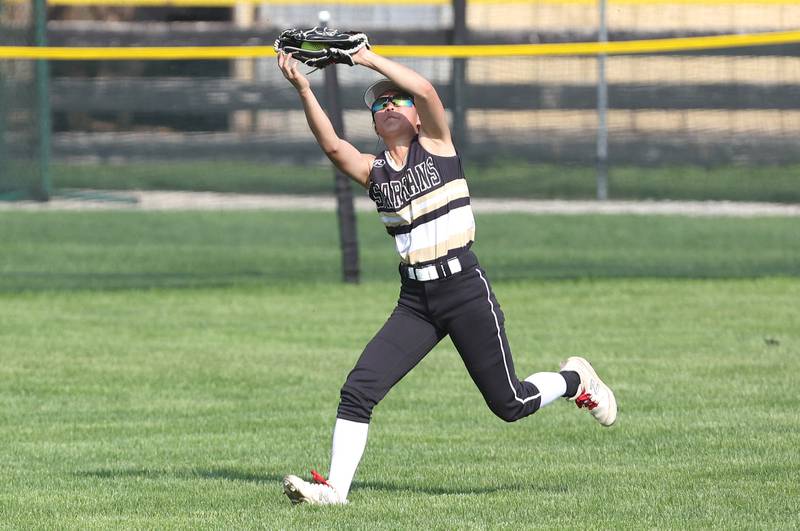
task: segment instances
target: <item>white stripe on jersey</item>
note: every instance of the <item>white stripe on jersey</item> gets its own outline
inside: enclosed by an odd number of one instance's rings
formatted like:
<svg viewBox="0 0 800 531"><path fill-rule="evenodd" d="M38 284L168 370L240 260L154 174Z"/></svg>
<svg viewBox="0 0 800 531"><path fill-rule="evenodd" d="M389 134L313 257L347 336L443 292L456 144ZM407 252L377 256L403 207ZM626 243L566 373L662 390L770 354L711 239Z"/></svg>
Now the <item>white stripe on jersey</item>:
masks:
<svg viewBox="0 0 800 531"><path fill-rule="evenodd" d="M447 184L436 190L432 191L425 195L411 201L410 205L394 213L381 212L381 221L388 227L393 227L407 225L412 222L412 217L416 218L437 209L454 200L469 196L469 190L465 179L458 179Z"/></svg>
<svg viewBox="0 0 800 531"><path fill-rule="evenodd" d="M409 234L397 234L395 238L396 248L404 261L409 261L411 255L416 251L441 245L448 241L452 236L474 230L475 225L471 207L467 205L455 209L426 223L413 228ZM420 260L412 260L411 263L415 263Z"/></svg>
<svg viewBox="0 0 800 531"><path fill-rule="evenodd" d="M450 250L462 248L474 241L475 235L475 228L473 227L464 232L453 235L447 240L438 242L433 246L413 251L409 255L406 263L418 264L419 263L432 261L447 255Z"/></svg>

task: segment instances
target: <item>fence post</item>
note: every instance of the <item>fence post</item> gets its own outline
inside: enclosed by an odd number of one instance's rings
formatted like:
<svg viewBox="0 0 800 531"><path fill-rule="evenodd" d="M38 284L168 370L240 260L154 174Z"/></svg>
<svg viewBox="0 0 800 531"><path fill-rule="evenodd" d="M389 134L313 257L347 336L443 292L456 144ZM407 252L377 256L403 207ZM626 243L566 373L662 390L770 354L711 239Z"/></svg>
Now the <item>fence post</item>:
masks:
<svg viewBox="0 0 800 531"><path fill-rule="evenodd" d="M349 178L334 166L334 185L337 202L337 214L339 226L341 251L342 251L343 281L351 283L358 283L360 278L357 234L353 195ZM324 69L325 95L326 109L335 131L340 138L345 138L345 135L337 71L335 65ZM327 11L321 11L319 15L320 26L327 26L330 17Z"/></svg>
<svg viewBox="0 0 800 531"><path fill-rule="evenodd" d="M607 121L608 99L608 92L606 76L606 54L599 54L597 59L598 65L597 96L598 129L597 134L597 168L597 200L608 200L608 128ZM599 23L598 42L608 42L606 15L606 0L599 0Z"/></svg>
<svg viewBox="0 0 800 531"><path fill-rule="evenodd" d="M51 127L49 88L49 60L39 59L36 63L36 88L37 120L39 147L38 151L40 183L34 192L36 200L49 201L52 191L50 171ZM47 46L47 5L46 0L34 0L35 32L35 45L41 47Z"/></svg>
<svg viewBox="0 0 800 531"><path fill-rule="evenodd" d="M10 162L9 153L6 144L6 138L8 129L7 118L7 112L8 100L6 84L7 82L2 69L0 69L0 200L2 200L4 195L2 188L4 180L3 180L5 168L10 168ZM2 0L0 0L0 17L2 14ZM2 26L2 19L0 19L0 29Z"/></svg>
<svg viewBox="0 0 800 531"><path fill-rule="evenodd" d="M466 94L467 90L466 59L462 58L452 58L451 87L452 102L451 106L452 118L452 131L454 143L458 149L466 149L469 141L466 123L467 102ZM452 0L453 16L452 45L466 44L468 39L466 20L466 0Z"/></svg>
<svg viewBox="0 0 800 531"><path fill-rule="evenodd" d="M256 5L252 3L237 1L232 7L233 21L236 28L249 29L255 25L255 19ZM230 117L231 127L236 133L248 134L256 130L256 111L248 110L238 110L231 113ZM234 79L239 82L245 82L252 83L255 79L255 59L249 58L237 58L232 61Z"/></svg>

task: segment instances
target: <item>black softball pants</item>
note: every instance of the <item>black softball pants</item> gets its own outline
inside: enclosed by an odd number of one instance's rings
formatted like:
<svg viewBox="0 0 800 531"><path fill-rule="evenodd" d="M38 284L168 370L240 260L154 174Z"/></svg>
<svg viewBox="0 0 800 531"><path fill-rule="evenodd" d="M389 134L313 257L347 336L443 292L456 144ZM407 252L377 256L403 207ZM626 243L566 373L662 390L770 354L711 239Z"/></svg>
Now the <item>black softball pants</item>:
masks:
<svg viewBox="0 0 800 531"><path fill-rule="evenodd" d="M410 279L401 273L402 283L398 303L385 324L365 348L342 388L337 417L357 422L368 423L374 407L402 377L415 367L440 340L449 334L472 379L482 394L491 411L505 421L511 422L532 414L539 408L541 400L538 389L532 383L517 379L504 327L504 316L474 253L467 251L459 256L463 271L441 279L424 282Z"/></svg>

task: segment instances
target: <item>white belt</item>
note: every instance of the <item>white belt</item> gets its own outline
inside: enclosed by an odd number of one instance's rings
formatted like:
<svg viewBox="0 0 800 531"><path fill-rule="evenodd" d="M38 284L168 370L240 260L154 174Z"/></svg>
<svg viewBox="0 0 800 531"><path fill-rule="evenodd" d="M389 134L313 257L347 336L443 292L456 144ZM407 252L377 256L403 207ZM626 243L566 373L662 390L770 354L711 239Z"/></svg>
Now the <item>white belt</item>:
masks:
<svg viewBox="0 0 800 531"><path fill-rule="evenodd" d="M435 263L427 266L421 267L406 266L407 275L409 279L420 281L428 281L435 280L449 276L444 270L440 271ZM461 264L457 256L446 261L446 262L451 274L459 273L462 269Z"/></svg>

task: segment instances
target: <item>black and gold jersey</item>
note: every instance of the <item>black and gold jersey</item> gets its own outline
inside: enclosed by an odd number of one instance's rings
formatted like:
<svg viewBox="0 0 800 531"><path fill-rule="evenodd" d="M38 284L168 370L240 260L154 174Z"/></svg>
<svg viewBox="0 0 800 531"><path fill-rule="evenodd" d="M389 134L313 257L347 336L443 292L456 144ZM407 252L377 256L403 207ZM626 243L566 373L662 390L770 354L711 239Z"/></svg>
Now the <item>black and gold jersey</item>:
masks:
<svg viewBox="0 0 800 531"><path fill-rule="evenodd" d="M415 137L410 146L406 162L403 167L396 167L387 151L377 155L371 170L368 191L389 234L394 237L397 250L403 262L409 264L422 264L455 255L470 247L474 240L475 225L470 203L470 196L460 159L457 155L450 157L437 156L426 151Z"/></svg>

